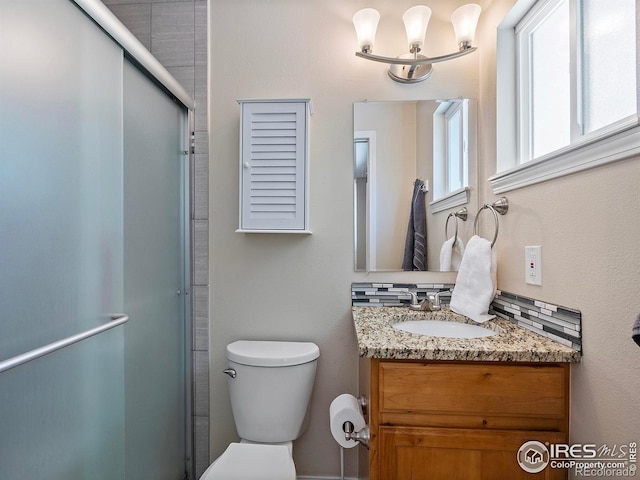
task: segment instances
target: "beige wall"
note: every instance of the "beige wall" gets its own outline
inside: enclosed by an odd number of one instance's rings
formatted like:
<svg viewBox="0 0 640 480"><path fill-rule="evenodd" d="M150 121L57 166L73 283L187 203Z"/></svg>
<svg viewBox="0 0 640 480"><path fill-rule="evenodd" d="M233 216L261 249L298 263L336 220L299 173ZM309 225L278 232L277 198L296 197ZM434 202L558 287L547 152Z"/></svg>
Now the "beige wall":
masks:
<svg viewBox="0 0 640 480"><path fill-rule="evenodd" d="M382 13L376 53L395 55L407 50L401 14L414 3L407 0L390 2L381 0L367 2L276 0L212 0L210 11L211 76L210 81L210 199L211 343L211 455L215 459L236 436L223 373L225 345L237 339L298 339L315 341L321 350L308 432L294 444L294 455L299 475L340 475L339 450L328 429L328 407L333 398L342 392L357 393L357 352L350 310L350 285L352 281L452 281L452 274L409 273L383 274L353 273L353 149L352 102L368 100L399 100L478 96L478 54L436 66L431 79L420 85L406 86L388 80L384 65L359 59L353 54L358 46L350 17L359 9L371 5ZM293 98L312 97L310 160L310 195L311 236L233 233L237 227L239 114L236 98ZM434 9L428 35L431 41L425 52L432 56L455 50L455 38L447 17L461 2L447 2L446 11L438 2L431 2ZM347 476L356 475L356 456L353 450L346 452Z"/></svg>
<svg viewBox="0 0 640 480"><path fill-rule="evenodd" d="M408 221L410 215L413 190L413 183L416 177L416 102L362 102L354 105L354 131L376 131L375 180L369 171L369 181L376 194L376 208L372 215L376 220L376 232L375 269L379 271L393 271L402 270L402 266Z"/></svg>
<svg viewBox="0 0 640 480"><path fill-rule="evenodd" d="M366 274L353 272L352 177L352 103L365 100L406 100L462 96L479 99L479 179L485 179L495 171L495 28L513 1L497 0L482 14L477 54L436 66L433 76L422 85L406 86L388 80L383 65L355 58L356 41L350 18L357 9L369 5L382 11L376 53L393 55L406 49L400 16L413 2L367 2L276 0L211 0L211 178L210 182L211 354L211 453L213 459L236 437L223 374L225 344L240 338L302 339L316 342L321 350L309 431L295 444L294 453L299 475L339 475L339 453L327 426L328 405L339 392L357 392L357 353L351 320L349 287L352 281L452 281L456 275L427 273ZM500 218L498 288L582 310L585 358L572 372L572 442L618 443L637 441L640 430L640 376L637 369L640 351L630 339L631 323L640 310L640 256L636 244L640 234L638 182L640 178L640 161L633 159L508 193L511 207L507 216ZM238 181L238 98L286 98L312 97L314 113L311 119L311 236L234 234L237 225ZM442 40L428 45L428 56L450 51L454 41L447 18L458 3L451 2L446 12L436 3L428 37ZM543 287L535 287L524 284L524 245L543 245ZM480 182L480 202L496 199L486 182ZM347 476L356 475L355 451L347 451Z"/></svg>
<svg viewBox="0 0 640 480"><path fill-rule="evenodd" d="M572 368L571 443L620 444L638 440L640 433L640 375L637 368L640 363L640 350L630 338L632 323L640 311L640 196L638 192L640 177L640 158L632 158L606 166L506 193L510 203L509 213L500 219L498 282L499 289L582 310L584 355L582 362ZM481 178L486 178L495 172L495 45L495 38L492 30L514 2L510 0L496 0L492 9L483 13L483 27L481 59L481 104L480 121L483 156ZM524 281L524 249L525 245L542 245L543 259L543 287L527 285ZM486 182L483 194L485 201L496 199Z"/></svg>

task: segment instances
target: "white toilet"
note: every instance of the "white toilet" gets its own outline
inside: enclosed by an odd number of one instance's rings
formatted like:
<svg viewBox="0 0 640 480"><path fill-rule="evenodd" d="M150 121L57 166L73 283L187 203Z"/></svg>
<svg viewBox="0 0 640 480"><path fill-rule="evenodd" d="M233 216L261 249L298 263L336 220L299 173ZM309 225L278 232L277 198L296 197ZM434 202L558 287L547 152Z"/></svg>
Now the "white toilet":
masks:
<svg viewBox="0 0 640 480"><path fill-rule="evenodd" d="M205 471L200 480L296 480L296 473L292 455L292 442L305 431L309 402L313 387L319 348L315 344L306 342L254 341L238 341L227 345L227 373L234 421L242 442L231 443L224 453Z"/></svg>

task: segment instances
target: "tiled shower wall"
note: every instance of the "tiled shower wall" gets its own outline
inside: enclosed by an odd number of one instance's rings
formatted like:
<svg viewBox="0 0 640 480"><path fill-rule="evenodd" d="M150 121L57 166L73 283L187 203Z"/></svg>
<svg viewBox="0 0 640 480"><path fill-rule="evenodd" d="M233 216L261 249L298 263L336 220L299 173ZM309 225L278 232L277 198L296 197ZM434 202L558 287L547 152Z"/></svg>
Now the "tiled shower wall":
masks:
<svg viewBox="0 0 640 480"><path fill-rule="evenodd" d="M191 171L191 238L192 264L191 293L192 321L193 400L192 407L194 434L194 458L195 478L199 478L209 464L209 386L208 347L209 343L208 316L208 217L208 159L209 155L207 105L207 43L207 24L208 12L207 0L166 1L160 0L102 0L109 8L187 90L195 101L195 156Z"/></svg>

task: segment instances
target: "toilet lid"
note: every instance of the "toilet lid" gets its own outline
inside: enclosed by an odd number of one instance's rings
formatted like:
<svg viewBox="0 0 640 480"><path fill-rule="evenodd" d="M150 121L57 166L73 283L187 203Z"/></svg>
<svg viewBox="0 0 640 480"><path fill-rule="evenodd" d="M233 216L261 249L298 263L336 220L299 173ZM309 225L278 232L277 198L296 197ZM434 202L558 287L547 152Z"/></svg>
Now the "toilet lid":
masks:
<svg viewBox="0 0 640 480"><path fill-rule="evenodd" d="M205 471L200 480L296 480L295 466L288 448L282 445L273 445L238 443L231 443L223 454Z"/></svg>
<svg viewBox="0 0 640 480"><path fill-rule="evenodd" d="M254 341L240 340L227 345L226 354L228 360L244 365L266 367L279 367L299 365L307 363L316 360L319 356L319 350L318 346L311 342L267 341Z"/></svg>

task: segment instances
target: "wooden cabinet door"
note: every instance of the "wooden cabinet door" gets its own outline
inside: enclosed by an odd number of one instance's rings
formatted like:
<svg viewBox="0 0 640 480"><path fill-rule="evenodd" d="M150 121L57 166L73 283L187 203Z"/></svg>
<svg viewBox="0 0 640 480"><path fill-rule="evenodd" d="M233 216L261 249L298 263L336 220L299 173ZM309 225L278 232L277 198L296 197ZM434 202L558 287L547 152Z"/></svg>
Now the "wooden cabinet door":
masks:
<svg viewBox="0 0 640 480"><path fill-rule="evenodd" d="M558 443L567 441L564 433L508 430L485 430L415 427L381 426L380 432L380 463L378 467L378 474L371 477L387 480L528 480L536 479L557 480L567 479L567 470L548 468L537 474L531 474L524 471L517 462L517 451L525 441L536 440L543 442Z"/></svg>

